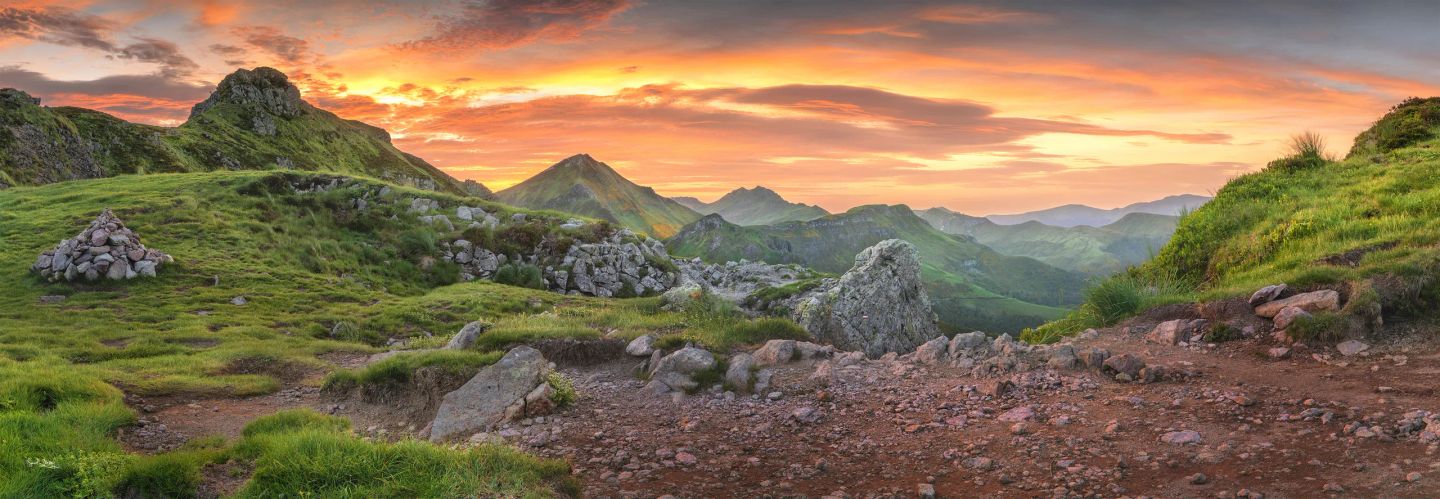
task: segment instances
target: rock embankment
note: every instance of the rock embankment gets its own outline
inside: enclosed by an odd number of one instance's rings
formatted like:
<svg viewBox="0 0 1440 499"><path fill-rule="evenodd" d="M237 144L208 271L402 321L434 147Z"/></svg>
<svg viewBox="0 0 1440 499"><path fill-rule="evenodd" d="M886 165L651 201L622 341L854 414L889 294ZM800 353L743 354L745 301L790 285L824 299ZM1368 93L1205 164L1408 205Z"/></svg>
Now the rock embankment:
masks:
<svg viewBox="0 0 1440 499"><path fill-rule="evenodd" d="M162 264L174 262L171 256L156 250L147 248L141 243L139 235L129 229L108 207L84 230L72 238L61 241L57 247L41 254L30 270L48 281L96 281L101 279L120 280L154 276Z"/></svg>

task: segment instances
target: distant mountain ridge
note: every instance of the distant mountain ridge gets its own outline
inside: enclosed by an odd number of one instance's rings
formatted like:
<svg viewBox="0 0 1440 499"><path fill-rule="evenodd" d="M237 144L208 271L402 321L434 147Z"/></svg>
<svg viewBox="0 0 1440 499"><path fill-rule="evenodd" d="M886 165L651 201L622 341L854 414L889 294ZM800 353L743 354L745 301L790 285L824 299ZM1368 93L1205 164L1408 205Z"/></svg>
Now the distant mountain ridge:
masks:
<svg viewBox="0 0 1440 499"><path fill-rule="evenodd" d="M682 227L700 218L700 214L671 199L659 195L651 188L638 185L628 180L609 166L586 154L578 154L563 160L522 182L495 194L501 202L525 208L556 210L603 219L660 238L672 236Z"/></svg>
<svg viewBox="0 0 1440 499"><path fill-rule="evenodd" d="M1133 213L1144 213L1175 216L1187 211L1192 211L1207 202L1212 198L1191 194L1169 196L1155 201L1136 203L1122 207L1108 210L1077 204L1072 204L1041 210L1016 214L990 215L984 217L1000 225L1015 225L1030 221L1061 227L1073 227L1083 225L1099 227L1116 222L1126 215Z"/></svg>
<svg viewBox="0 0 1440 499"><path fill-rule="evenodd" d="M1169 241L1179 217L1136 212L1128 214L1113 223L1098 227L1084 225L1061 227L1030 221L1014 225L1000 225L984 217L974 217L942 208L932 208L915 213L944 233L967 236L1003 254L1030 257L1060 268L1092 275L1109 275L1147 260Z"/></svg>
<svg viewBox="0 0 1440 499"><path fill-rule="evenodd" d="M744 226L770 225L790 221L806 221L829 215L829 212L818 206L790 202L771 189L761 186L750 188L739 188L728 193L713 203L705 203L694 197L671 198L701 214L720 214L726 221Z"/></svg>
<svg viewBox="0 0 1440 499"><path fill-rule="evenodd" d="M666 243L673 255L703 258L718 262L746 259L778 263L797 263L825 272L842 272L850 268L858 251L887 239L901 239L914 244L920 253L923 279L938 315L950 327L1014 332L1060 314L1061 307L1078 302L1085 278L1080 274L1063 270L1030 258L1004 255L967 237L948 235L936 229L905 206L869 205L812 220L748 227L730 223L717 214L708 215L683 229Z"/></svg>
<svg viewBox="0 0 1440 499"><path fill-rule="evenodd" d="M185 124L170 128L131 123L97 111L72 107L42 107L39 100L17 89L0 89L0 185L31 185L126 174L231 170L290 169L332 172L373 177L400 184L456 193L484 192L483 186L466 186L423 160L394 147L386 130L357 121L343 119L302 100L298 88L280 71L262 67L252 70L240 69L225 77L207 99L194 106Z"/></svg>

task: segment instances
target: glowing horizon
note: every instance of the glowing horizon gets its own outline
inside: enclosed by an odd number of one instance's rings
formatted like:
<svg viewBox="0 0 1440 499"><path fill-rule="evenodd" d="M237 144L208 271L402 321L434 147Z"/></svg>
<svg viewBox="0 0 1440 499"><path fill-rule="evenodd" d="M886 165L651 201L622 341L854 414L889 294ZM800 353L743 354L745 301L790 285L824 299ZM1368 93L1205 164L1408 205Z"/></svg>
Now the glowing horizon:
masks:
<svg viewBox="0 0 1440 499"><path fill-rule="evenodd" d="M1327 138L1332 152L1344 155L1353 136L1406 96L1440 94L1440 35L1432 28L1440 8L1399 1L1327 7L1287 0L1223 6L1204 2L875 2L708 3L614 0L367 1L343 0L320 2L125 0L71 1L25 0L0 10L0 85L21 88L50 104L90 107L133 121L174 126L225 76L238 67L272 66L287 73L311 103L340 115L387 128L398 146L456 176L502 190L575 153L587 153L665 195L713 200L740 186L765 185L790 200L840 211L862 204L906 204L918 209L939 206L977 215L1027 211L1075 203L1107 209L1177 194L1213 194L1225 181L1279 156L1289 135L1311 129Z"/></svg>

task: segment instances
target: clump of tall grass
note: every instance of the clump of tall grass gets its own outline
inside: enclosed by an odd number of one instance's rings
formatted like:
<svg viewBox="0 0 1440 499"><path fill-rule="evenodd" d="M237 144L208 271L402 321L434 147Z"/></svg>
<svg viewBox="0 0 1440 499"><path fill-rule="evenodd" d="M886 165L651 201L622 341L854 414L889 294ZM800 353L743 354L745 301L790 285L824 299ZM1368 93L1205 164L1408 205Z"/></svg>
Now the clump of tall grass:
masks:
<svg viewBox="0 0 1440 499"><path fill-rule="evenodd" d="M1297 171L1321 167L1334 162L1336 158L1327 151L1327 143L1323 136L1311 131L1307 131L1291 136L1288 146L1290 154L1284 157L1270 162L1266 168L1284 171Z"/></svg>

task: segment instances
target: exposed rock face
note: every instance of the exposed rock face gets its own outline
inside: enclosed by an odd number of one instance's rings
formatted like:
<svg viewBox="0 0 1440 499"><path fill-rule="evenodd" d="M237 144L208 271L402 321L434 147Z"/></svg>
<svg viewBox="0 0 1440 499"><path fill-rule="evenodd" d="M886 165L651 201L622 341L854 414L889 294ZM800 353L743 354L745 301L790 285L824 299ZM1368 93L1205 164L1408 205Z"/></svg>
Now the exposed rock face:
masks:
<svg viewBox="0 0 1440 499"><path fill-rule="evenodd" d="M1328 311L1340 309L1340 297L1338 292L1333 290L1320 290L1312 292L1305 293L1278 300L1266 302L1254 308L1257 316L1272 318L1288 307L1296 307L1307 312Z"/></svg>
<svg viewBox="0 0 1440 499"><path fill-rule="evenodd" d="M72 238L61 241L57 247L41 254L30 269L41 277L50 281L93 281L101 279L122 280L140 277L154 277L162 264L173 262L173 258L166 254L146 247L140 242L140 238L107 208L89 227Z"/></svg>
<svg viewBox="0 0 1440 499"><path fill-rule="evenodd" d="M792 315L797 323L817 338L825 340L843 350L858 350L877 357L888 352L908 352L939 334L935 316L927 294L920 280L920 264L916 248L907 242L893 239L880 242L856 255L854 267L840 278L834 287L809 294L802 299Z"/></svg>
<svg viewBox="0 0 1440 499"><path fill-rule="evenodd" d="M723 264L708 264L697 259L677 261L680 267L683 280L702 284L713 293L737 304L756 291L769 287L781 287L799 280L814 277L816 272L795 264L772 264L744 260L727 262Z"/></svg>
<svg viewBox="0 0 1440 499"><path fill-rule="evenodd" d="M658 266L656 262L672 262L663 244L654 239L639 237L626 228L614 233L606 242L591 244L578 244L571 246L558 267L547 267L545 277L552 290L567 292L574 291L583 294L606 297L617 296L640 296L662 293L678 283L679 277L677 273Z"/></svg>
<svg viewBox="0 0 1440 499"><path fill-rule="evenodd" d="M269 67L260 67L253 70L240 69L223 79L211 96L193 107L190 116L193 118L218 102L224 101L237 104L249 110L287 118L297 117L305 112L307 106L301 98L299 89L288 81L287 75ZM261 130L266 127L262 124L257 123L256 132L266 136ZM273 136L273 121L268 127Z"/></svg>
<svg viewBox="0 0 1440 499"><path fill-rule="evenodd" d="M549 372L548 363L538 350L522 346L511 350L498 362L483 369L462 387L445 395L431 427L430 439L437 442L488 430L497 424L517 418L540 415L549 410L546 376Z"/></svg>

